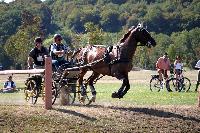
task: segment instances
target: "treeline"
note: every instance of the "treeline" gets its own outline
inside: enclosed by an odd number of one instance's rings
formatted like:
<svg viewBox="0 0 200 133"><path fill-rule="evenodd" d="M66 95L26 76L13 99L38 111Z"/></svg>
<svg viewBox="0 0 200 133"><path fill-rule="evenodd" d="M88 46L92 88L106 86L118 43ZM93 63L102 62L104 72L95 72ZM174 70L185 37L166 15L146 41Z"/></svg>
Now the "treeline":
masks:
<svg viewBox="0 0 200 133"><path fill-rule="evenodd" d="M177 54L178 55L182 56L185 66L192 68L197 60L200 58L200 0L116 0L47 0L43 2L39 0L16 0L8 4L1 0L0 5L0 62L7 68L11 67L20 68L25 67L28 53L33 46L34 48L33 41L36 36L40 36L44 38L44 45L48 47L52 41L53 34L58 33L62 34L66 43L73 49L85 46L89 43L91 44L112 45L117 43L130 26L136 25L140 22L143 22L154 37L158 45L152 49L148 49L144 47L138 47L133 63L137 66L148 69L154 69L157 58L161 56L164 52L168 52L172 62Z"/></svg>

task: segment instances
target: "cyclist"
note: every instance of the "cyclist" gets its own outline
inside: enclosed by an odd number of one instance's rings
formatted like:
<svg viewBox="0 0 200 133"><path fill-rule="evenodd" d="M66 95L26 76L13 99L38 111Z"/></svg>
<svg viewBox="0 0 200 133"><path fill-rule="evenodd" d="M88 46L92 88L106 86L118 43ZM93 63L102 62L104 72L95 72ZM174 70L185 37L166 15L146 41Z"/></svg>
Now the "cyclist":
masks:
<svg viewBox="0 0 200 133"><path fill-rule="evenodd" d="M162 74L166 80L168 78L168 74L167 73L169 69L170 71L170 61L168 57L168 55L166 52L164 55L157 60L156 65L157 71L159 75L159 79L162 81L163 79Z"/></svg>
<svg viewBox="0 0 200 133"><path fill-rule="evenodd" d="M200 60L196 63L195 68L198 69L198 73L197 78L196 88L195 91L199 90L198 89L198 87L200 83Z"/></svg>
<svg viewBox="0 0 200 133"><path fill-rule="evenodd" d="M36 37L34 41L35 45L36 46L32 49L31 50L29 53L28 59L27 61L28 65L28 69L37 68L44 68L44 61L45 61L44 57L48 55L48 51L46 47L42 46L42 41L41 37Z"/></svg>
<svg viewBox="0 0 200 133"><path fill-rule="evenodd" d="M182 73L183 65L182 60L180 56L176 56L176 59L174 63L174 71L176 75L176 79L180 79L180 77Z"/></svg>
<svg viewBox="0 0 200 133"><path fill-rule="evenodd" d="M59 66L63 65L61 64L69 63L69 62L65 60L65 55L67 54L68 48L68 47L64 45L61 41L62 41L62 36L59 34L55 34L53 38L54 39L54 43L50 45L50 49L49 47L50 53L51 58L52 56L52 63L54 68L55 66L54 70L55 69L57 70Z"/></svg>

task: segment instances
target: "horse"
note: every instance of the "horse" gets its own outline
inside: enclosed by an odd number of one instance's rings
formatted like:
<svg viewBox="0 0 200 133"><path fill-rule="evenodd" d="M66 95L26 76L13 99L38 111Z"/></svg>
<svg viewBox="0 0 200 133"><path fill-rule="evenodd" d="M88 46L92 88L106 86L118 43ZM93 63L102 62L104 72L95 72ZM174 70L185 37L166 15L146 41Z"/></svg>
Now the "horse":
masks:
<svg viewBox="0 0 200 133"><path fill-rule="evenodd" d="M77 60L77 61L81 67L79 67L80 69L78 84L80 85L81 89L81 99L83 103L86 97L86 88L83 82L84 75L86 74L88 70L92 70L92 75L87 79L89 87L90 87L92 95L90 102L95 102L96 96L96 91L94 85L94 81L98 79L101 74L105 77L105 75L114 77L120 80L122 80L122 84L118 91L111 94L112 98L123 98L123 97L127 92L130 88L129 80L128 78L128 74L131 70L133 66L132 63L133 57L135 53L137 46L146 46L150 48L152 47L150 46L156 46L156 42L155 41L151 36L149 32L143 26L139 25L131 28L124 36L117 45L111 46L107 48L108 47L100 46L95 46L89 45L85 47L81 48L75 52L72 58ZM138 44L140 41L140 45Z"/></svg>

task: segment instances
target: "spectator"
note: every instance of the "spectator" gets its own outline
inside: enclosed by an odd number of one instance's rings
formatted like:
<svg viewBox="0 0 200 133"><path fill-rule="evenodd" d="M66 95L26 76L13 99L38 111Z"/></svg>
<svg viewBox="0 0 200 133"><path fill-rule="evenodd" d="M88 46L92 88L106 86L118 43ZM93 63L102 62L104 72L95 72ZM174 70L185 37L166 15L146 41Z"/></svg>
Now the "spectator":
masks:
<svg viewBox="0 0 200 133"><path fill-rule="evenodd" d="M166 80L168 78L168 74L167 73L169 69L170 71L170 61L168 57L168 55L166 52L164 55L157 60L156 65L157 71L159 75L159 79L162 81L163 79L162 74Z"/></svg>
<svg viewBox="0 0 200 133"><path fill-rule="evenodd" d="M195 68L198 69L198 73L197 78L196 88L195 91L199 90L198 89L198 87L200 83L200 60L196 63Z"/></svg>
<svg viewBox="0 0 200 133"><path fill-rule="evenodd" d="M176 78L179 79L180 79L180 75L182 74L183 65L182 60L180 56L177 56L175 61L174 64L174 71L176 75Z"/></svg>
<svg viewBox="0 0 200 133"><path fill-rule="evenodd" d="M7 81L4 83L4 87L2 91L5 93L8 92L14 92L16 89L16 85L14 81L12 81L12 76L9 76Z"/></svg>
<svg viewBox="0 0 200 133"><path fill-rule="evenodd" d="M44 63L45 59L44 58L47 54L48 56L48 51L46 47L42 46L42 39L39 37L37 37L34 42L35 43L35 47L31 50L29 54L27 64L28 62L28 67L29 69L34 68L42 68L44 67Z"/></svg>

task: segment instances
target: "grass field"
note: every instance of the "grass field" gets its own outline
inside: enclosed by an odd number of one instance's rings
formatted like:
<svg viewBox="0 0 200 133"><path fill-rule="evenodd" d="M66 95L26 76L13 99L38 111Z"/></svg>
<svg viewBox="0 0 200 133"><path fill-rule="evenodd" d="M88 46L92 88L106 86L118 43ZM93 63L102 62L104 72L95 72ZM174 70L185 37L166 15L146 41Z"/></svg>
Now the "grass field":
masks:
<svg viewBox="0 0 200 133"><path fill-rule="evenodd" d="M118 89L122 82L110 77L105 77L99 80L99 82L95 85L97 90L97 97L96 102L88 106L84 106L77 103L71 106L66 106L54 105L52 110L45 110L42 100L34 106L24 101L23 89L17 93L4 94L0 94L0 132L74 132L89 132L93 133L98 132L110 132L114 133L123 132L131 133L136 132L154 132L152 133L163 132L167 133L170 132L200 132L200 109L197 105L198 103L197 98L199 94L194 91L196 75L195 71L189 71L184 74L191 79L192 83L191 91L187 93L185 92L177 93L179 92L167 92L166 90L162 90L159 92L151 92L149 89L149 82L151 75L155 71L148 71L134 71L129 74L130 84L131 82L131 88L125 96L121 99L115 99L111 98L111 93L118 90ZM26 77L25 75L13 76L19 88L23 88ZM7 76L3 75L0 80L0 86L2 86L4 80Z"/></svg>
<svg viewBox="0 0 200 133"><path fill-rule="evenodd" d="M97 95L97 102L101 103L102 102L112 101L113 102L121 102L124 104L147 105L196 105L197 103L197 98L198 94L194 92L196 75L195 71L188 71L188 72L184 74L191 80L192 84L190 92L185 93L183 92L179 93L175 92L170 93L166 91L166 89L162 90L159 92L151 92L149 88L149 81L151 77L152 76L149 75L157 73L154 71L142 70L144 71L133 71L129 73L130 86L132 87L130 89L123 99L113 99L111 98L111 94L115 91L117 91L121 84L121 81L116 79L115 78L106 76L99 80L95 86L98 94ZM25 87L24 82L26 79L28 75L14 75L13 78L15 81L19 89L23 89L20 92L16 93L4 94L0 94L1 99L0 103L17 104L27 104L24 100L23 88ZM7 75L3 75L1 77L0 84L1 89L3 85L3 79L7 79L6 78ZM89 74L85 76L88 77Z"/></svg>

